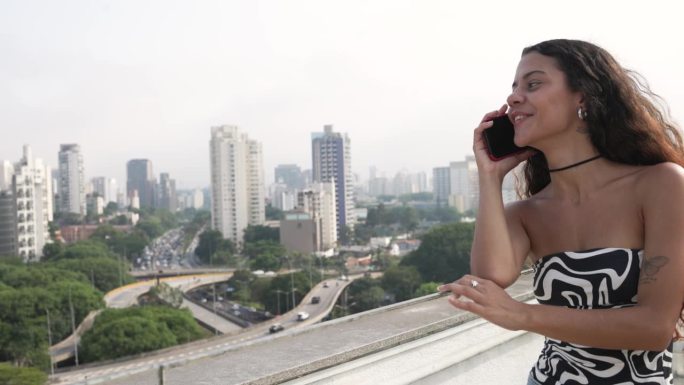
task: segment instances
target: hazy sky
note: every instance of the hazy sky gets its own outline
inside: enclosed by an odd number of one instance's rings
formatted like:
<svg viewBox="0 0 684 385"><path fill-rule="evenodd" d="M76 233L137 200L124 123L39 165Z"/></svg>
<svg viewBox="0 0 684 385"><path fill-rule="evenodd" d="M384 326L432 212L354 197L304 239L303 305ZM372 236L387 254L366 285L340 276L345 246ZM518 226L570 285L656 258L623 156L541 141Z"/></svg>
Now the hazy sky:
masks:
<svg viewBox="0 0 684 385"><path fill-rule="evenodd" d="M155 173L170 172L181 188L208 186L210 126L232 124L263 144L266 182L270 184L276 164L292 163L311 168L310 136L328 123L351 137L353 170L365 177L371 164L390 175L405 168L408 172L427 171L470 154L472 131L484 114L504 103L523 46L558 37L587 39L609 50L624 66L639 71L670 106L672 117L681 125L684 118L684 29L677 1L542 1L318 0L246 1L95 0L0 0L0 159L18 161L23 143L32 145L34 153L56 167L59 143L79 143L83 148L86 177L111 176L125 186L125 162L132 158L151 158Z"/></svg>

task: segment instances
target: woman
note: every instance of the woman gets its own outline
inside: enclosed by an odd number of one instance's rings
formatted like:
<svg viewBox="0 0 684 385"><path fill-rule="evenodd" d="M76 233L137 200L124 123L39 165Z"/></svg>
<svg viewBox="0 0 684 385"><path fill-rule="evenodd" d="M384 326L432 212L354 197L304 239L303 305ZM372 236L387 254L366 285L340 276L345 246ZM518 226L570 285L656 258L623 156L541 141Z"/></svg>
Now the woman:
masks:
<svg viewBox="0 0 684 385"><path fill-rule="evenodd" d="M588 42L555 39L524 49L506 105L486 115L474 133L474 150L479 172L480 202L471 256L471 274L438 289L453 292L448 301L457 308L469 311L507 329L532 331L546 336L544 348L529 377L529 384L671 384L672 336L684 302L684 176L684 152L680 135L653 103L652 93L618 64L608 52ZM535 149L498 161L489 160L481 132L492 125L490 119L506 113L515 125L515 145ZM535 264L534 291L539 304L531 305L514 301L503 289L516 280L527 257ZM524 160L524 199L504 207L501 194L503 177Z"/></svg>

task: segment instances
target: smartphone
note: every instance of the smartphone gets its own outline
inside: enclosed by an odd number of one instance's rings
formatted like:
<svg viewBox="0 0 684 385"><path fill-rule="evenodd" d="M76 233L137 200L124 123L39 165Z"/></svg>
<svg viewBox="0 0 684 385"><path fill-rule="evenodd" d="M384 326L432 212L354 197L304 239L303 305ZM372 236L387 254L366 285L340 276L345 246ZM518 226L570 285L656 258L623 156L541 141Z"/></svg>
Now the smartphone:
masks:
<svg viewBox="0 0 684 385"><path fill-rule="evenodd" d="M526 148L522 148L515 145L514 140L514 127L507 114L493 119L493 125L483 131L483 138L485 142L490 159L497 161L507 157L521 152L526 150Z"/></svg>

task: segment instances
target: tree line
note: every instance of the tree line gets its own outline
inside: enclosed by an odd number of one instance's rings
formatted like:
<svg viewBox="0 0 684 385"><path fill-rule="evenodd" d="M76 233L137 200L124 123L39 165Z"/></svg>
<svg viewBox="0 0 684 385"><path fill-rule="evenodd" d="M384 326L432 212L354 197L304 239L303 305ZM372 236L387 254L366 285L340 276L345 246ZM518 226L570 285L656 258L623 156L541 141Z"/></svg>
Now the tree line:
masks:
<svg viewBox="0 0 684 385"><path fill-rule="evenodd" d="M421 244L418 249L410 253L399 261L390 261L381 278L374 279L369 277L356 280L349 285L345 303L340 301L340 307L336 309L334 316L340 316L368 310L393 303L403 301L436 292L437 286L443 283L452 281L470 271L469 259L474 231L474 224L460 222L436 226L432 228L421 237Z"/></svg>

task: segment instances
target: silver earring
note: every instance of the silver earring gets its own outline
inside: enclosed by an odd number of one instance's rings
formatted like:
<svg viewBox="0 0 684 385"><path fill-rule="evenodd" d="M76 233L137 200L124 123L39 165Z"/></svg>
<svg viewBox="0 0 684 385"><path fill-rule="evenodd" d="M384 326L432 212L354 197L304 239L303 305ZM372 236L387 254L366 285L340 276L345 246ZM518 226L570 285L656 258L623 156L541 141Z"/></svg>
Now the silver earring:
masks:
<svg viewBox="0 0 684 385"><path fill-rule="evenodd" d="M584 121L587 118L588 114L586 110L585 110L581 107L579 107L577 111L577 112L579 119Z"/></svg>

